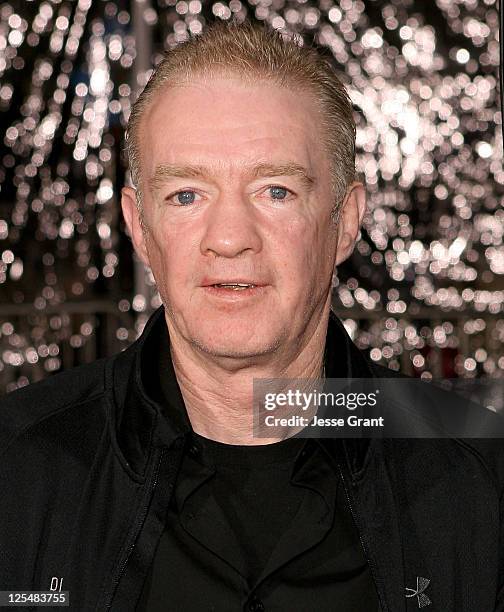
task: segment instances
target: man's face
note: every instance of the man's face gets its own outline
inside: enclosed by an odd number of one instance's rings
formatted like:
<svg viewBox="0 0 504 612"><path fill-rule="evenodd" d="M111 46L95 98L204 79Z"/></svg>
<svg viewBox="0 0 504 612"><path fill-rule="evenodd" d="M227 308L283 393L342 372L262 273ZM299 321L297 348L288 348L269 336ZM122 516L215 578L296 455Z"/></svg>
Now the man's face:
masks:
<svg viewBox="0 0 504 612"><path fill-rule="evenodd" d="M157 94L141 124L142 185L146 235L140 232L132 192L123 191L123 210L138 253L151 269L166 309L169 330L206 353L218 357L243 357L252 362L262 354L300 349L327 304L337 251L345 250L331 217L330 167L316 120L312 97L264 81L250 86L236 78L215 76L167 88ZM248 288L214 286L218 284L247 284Z"/></svg>

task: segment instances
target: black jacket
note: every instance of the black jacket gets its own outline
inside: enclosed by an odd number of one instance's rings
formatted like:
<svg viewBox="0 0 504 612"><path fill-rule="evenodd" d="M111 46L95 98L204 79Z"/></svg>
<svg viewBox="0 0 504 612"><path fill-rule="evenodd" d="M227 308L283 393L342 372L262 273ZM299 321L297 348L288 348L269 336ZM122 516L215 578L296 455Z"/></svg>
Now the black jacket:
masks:
<svg viewBox="0 0 504 612"><path fill-rule="evenodd" d="M182 454L182 438L168 445L173 436L162 413L167 409L152 398L149 389L153 369L153 342L165 321L163 306L153 314L140 338L122 353L61 373L8 394L0 403L0 590L48 590L52 579L62 580L62 590L69 590L70 610L133 612L164 524L165 514ZM333 440L334 451L384 612L405 612L424 608L430 612L504 612L504 440L392 439L357 439ZM353 344L340 321L331 312L326 347L329 354L327 378L337 360L346 359L350 377L390 376L390 371L368 362ZM181 394L172 368L174 394Z"/></svg>

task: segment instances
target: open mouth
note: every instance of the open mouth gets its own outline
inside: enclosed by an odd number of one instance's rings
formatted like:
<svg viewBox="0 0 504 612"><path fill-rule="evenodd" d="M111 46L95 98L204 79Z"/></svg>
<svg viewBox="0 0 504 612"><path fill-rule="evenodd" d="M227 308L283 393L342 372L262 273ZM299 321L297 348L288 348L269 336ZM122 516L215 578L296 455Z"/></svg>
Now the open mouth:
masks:
<svg viewBox="0 0 504 612"><path fill-rule="evenodd" d="M219 283L219 284L210 285L213 287L232 290L234 291L238 291L253 288L257 286L253 284L244 284L240 283L230 284Z"/></svg>

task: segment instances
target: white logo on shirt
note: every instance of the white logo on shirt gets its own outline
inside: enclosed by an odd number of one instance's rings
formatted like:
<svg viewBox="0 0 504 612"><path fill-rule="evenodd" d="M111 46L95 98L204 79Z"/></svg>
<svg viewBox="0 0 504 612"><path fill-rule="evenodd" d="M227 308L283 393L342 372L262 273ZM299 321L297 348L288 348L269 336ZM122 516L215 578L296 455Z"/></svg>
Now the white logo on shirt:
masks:
<svg viewBox="0 0 504 612"><path fill-rule="evenodd" d="M406 598L417 597L418 605L419 608L423 608L430 605L432 603L430 599L424 592L430 583L429 579L422 577L417 577L417 588L415 589L406 588Z"/></svg>

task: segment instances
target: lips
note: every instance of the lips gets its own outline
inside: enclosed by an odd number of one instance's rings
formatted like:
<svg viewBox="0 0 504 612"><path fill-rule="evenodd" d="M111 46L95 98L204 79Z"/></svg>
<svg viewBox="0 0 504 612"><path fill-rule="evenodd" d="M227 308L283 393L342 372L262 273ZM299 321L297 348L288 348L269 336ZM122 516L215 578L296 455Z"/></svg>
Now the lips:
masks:
<svg viewBox="0 0 504 612"><path fill-rule="evenodd" d="M204 278L202 282L202 287L208 287L210 286L240 290L240 288L245 289L252 287L261 287L266 285L262 282L255 279L234 278L234 279L226 278L228 279L220 278Z"/></svg>
<svg viewBox="0 0 504 612"><path fill-rule="evenodd" d="M268 284L256 279L248 278L215 278L205 277L202 282L202 288L207 295L218 299L220 298L227 302L231 301L233 304L238 302L243 303L244 300L261 297L268 289Z"/></svg>
<svg viewBox="0 0 504 612"><path fill-rule="evenodd" d="M214 287L226 289L237 290L243 290L253 288L256 286L254 284L250 284L230 283L220 283L218 284L213 284L212 286Z"/></svg>

